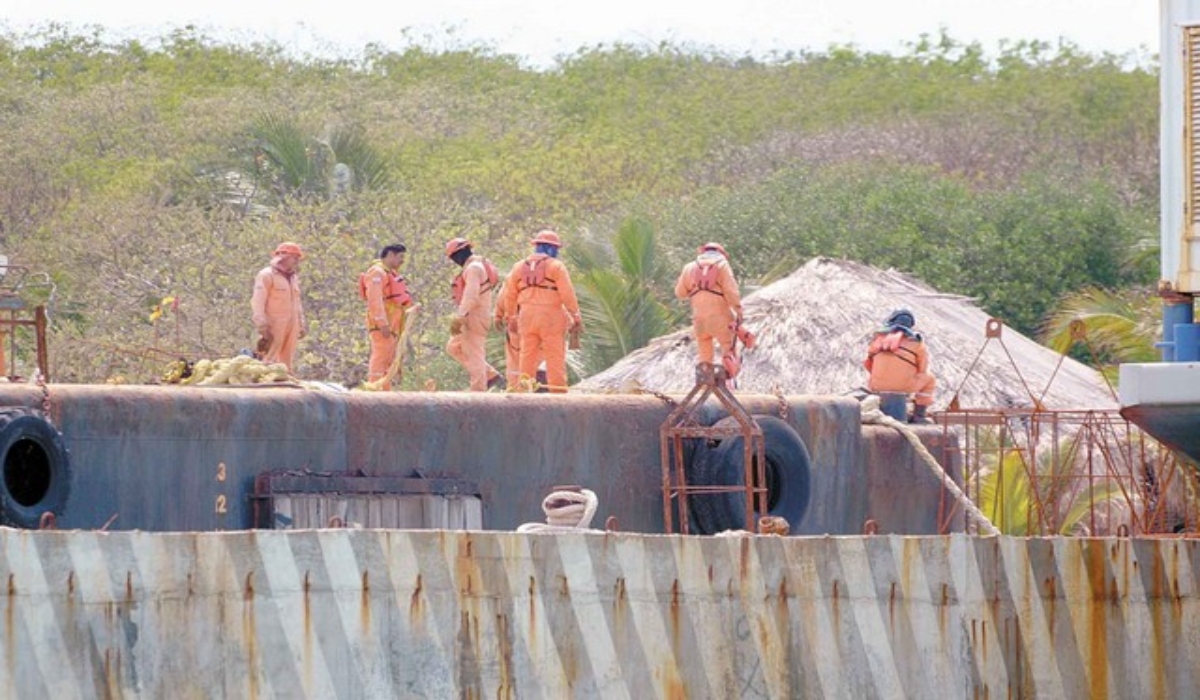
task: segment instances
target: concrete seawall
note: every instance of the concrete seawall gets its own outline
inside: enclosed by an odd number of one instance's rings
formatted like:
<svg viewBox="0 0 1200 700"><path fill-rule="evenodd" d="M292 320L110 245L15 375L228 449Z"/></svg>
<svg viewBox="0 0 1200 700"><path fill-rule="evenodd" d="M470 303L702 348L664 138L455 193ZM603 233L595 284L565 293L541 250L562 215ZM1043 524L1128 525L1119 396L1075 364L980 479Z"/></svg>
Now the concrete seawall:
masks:
<svg viewBox="0 0 1200 700"><path fill-rule="evenodd" d="M1200 683L1199 553L1196 540L930 537L697 537L596 534L527 535L491 532L325 530L210 533L38 532L0 529L0 579L6 583L0 651L0 685L11 698L645 698L1080 697L1148 698L1191 697Z"/></svg>
<svg viewBox="0 0 1200 700"><path fill-rule="evenodd" d="M524 522L542 520L541 499L557 484L579 484L596 492L600 502L597 524L614 515L622 531L664 532L659 429L671 409L670 400L647 395L520 395L514 394L325 392L292 388L222 388L50 385L44 395L36 386L0 386L0 406L48 407L47 413L70 453L70 492L58 520L59 527L172 531L239 530L254 526L254 479L267 472L348 472L374 476L449 476L477 484L483 501L483 529L509 530ZM792 534L860 534L867 519L875 519L882 533L930 534L961 529L961 515L947 514L944 487L915 457L911 448L894 430L861 426L858 403L839 397L747 396L738 397L751 413L784 417L806 445L812 461L810 508L802 522L792 524ZM707 425L720 417L715 402L699 413ZM937 443L941 430L928 428L928 442Z"/></svg>

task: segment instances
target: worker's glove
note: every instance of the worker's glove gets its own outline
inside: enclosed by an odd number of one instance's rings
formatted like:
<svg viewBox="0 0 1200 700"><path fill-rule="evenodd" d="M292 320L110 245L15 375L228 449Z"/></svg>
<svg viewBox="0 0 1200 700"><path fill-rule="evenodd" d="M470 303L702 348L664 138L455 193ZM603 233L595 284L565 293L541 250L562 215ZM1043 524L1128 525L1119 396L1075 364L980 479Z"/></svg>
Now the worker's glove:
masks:
<svg viewBox="0 0 1200 700"><path fill-rule="evenodd" d="M269 328L270 327L259 328L259 334L262 340L269 346L273 341L273 335Z"/></svg>
<svg viewBox="0 0 1200 700"><path fill-rule="evenodd" d="M298 333L298 339L304 339L307 335L307 329L305 326L301 326Z"/></svg>
<svg viewBox="0 0 1200 700"><path fill-rule="evenodd" d="M519 331L518 319L514 317L507 320L507 328L509 333L514 336L518 335Z"/></svg>
<svg viewBox="0 0 1200 700"><path fill-rule="evenodd" d="M572 317L573 325L571 330L577 334L582 334L584 330L581 316L577 315Z"/></svg>
<svg viewBox="0 0 1200 700"><path fill-rule="evenodd" d="M458 335L462 333L464 321L463 317L455 317L450 324L450 335Z"/></svg>

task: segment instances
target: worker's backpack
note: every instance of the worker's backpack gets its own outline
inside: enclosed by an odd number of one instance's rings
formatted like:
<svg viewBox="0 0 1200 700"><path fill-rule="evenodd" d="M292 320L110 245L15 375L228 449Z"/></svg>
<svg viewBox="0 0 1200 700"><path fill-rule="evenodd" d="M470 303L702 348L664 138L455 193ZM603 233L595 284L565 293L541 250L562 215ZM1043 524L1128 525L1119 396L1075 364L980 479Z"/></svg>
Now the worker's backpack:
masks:
<svg viewBox="0 0 1200 700"><path fill-rule="evenodd" d="M499 281L499 270L488 258L481 258L486 274L486 278L484 282L481 286L481 292L485 292L495 288ZM465 280L461 272L454 279L452 285L452 297L455 304L460 304L465 290Z"/></svg>

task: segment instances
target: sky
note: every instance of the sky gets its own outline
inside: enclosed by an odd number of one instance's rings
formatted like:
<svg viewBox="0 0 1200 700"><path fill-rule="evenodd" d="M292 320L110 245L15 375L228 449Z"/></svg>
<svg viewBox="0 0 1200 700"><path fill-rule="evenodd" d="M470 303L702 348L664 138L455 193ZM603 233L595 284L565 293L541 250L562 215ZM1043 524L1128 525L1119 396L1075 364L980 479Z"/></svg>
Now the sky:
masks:
<svg viewBox="0 0 1200 700"><path fill-rule="evenodd" d="M653 46L663 42L756 57L799 50L823 50L834 44L850 44L869 51L901 52L923 34L936 35L943 30L959 42L978 41L991 52L1003 41L1034 39L1055 42L1064 39L1087 51L1151 57L1158 52L1158 2L1147 0L707 0L390 0L0 0L0 27L18 31L54 22L75 27L99 26L118 38L159 36L190 25L215 38L235 42L268 39L301 53L355 55L369 42L396 49L416 43L433 49L480 45L522 57L529 66L544 66L581 48L618 42Z"/></svg>

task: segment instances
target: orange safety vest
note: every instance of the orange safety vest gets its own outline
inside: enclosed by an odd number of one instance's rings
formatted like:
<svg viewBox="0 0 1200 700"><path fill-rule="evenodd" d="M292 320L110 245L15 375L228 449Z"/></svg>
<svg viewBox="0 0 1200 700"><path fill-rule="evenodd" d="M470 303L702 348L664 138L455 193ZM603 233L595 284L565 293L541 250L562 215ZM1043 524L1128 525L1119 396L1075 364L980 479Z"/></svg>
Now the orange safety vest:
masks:
<svg viewBox="0 0 1200 700"><path fill-rule="evenodd" d="M485 292L494 288L499 283L499 270L488 258L481 258L486 272L486 279L480 291ZM453 300L456 305L461 304L465 289L465 280L461 271L454 279L452 283L452 296Z"/></svg>
<svg viewBox="0 0 1200 700"><path fill-rule="evenodd" d="M393 273L385 268L382 268L385 273L385 280L383 288L383 297L385 302L392 302L404 306L409 305L413 300L407 288L406 280L398 274ZM360 275L358 285L361 299L367 300L367 277L371 270L369 269Z"/></svg>
<svg viewBox="0 0 1200 700"><path fill-rule="evenodd" d="M916 351L910 347L904 345L904 341L910 339L918 343L922 342L922 336L915 332L910 336L902 331L892 331L871 344L872 351L868 352L868 363L872 362L876 354L889 354L906 363L911 365L914 369L919 371L919 357Z"/></svg>
<svg viewBox="0 0 1200 700"><path fill-rule="evenodd" d="M547 272L549 257L535 255L525 260L520 281L523 285L518 287L518 292L528 288L535 287L557 291L556 281L547 277Z"/></svg>
<svg viewBox="0 0 1200 700"><path fill-rule="evenodd" d="M691 290L688 295L690 297L702 291L709 292L721 296L725 296L717 283L717 269L720 262L706 263L698 261L693 269L690 284Z"/></svg>

